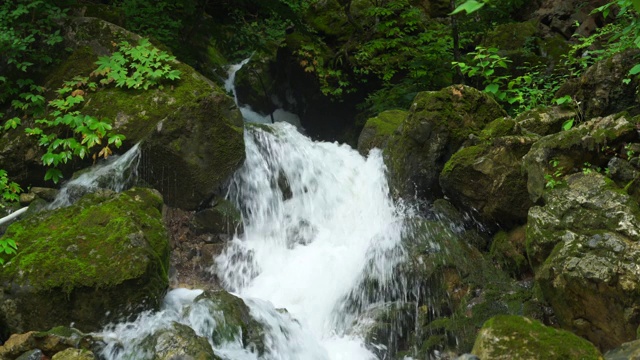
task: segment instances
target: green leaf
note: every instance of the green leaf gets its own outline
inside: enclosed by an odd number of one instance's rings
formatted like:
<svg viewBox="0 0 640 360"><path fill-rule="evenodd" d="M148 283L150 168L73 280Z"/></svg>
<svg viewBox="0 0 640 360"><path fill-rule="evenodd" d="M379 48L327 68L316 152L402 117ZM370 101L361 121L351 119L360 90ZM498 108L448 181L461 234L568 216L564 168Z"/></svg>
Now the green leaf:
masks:
<svg viewBox="0 0 640 360"><path fill-rule="evenodd" d="M497 94L499 90L499 85L494 83L487 85L484 90L485 92L493 94Z"/></svg>
<svg viewBox="0 0 640 360"><path fill-rule="evenodd" d="M463 11L465 11L467 15L472 13L482 8L485 4L484 2L480 2L473 0L467 0L462 4L457 7L454 11L450 13L450 15L454 15Z"/></svg>
<svg viewBox="0 0 640 360"><path fill-rule="evenodd" d="M635 75L639 73L640 73L640 64L637 64L629 70L629 74L631 75Z"/></svg>
<svg viewBox="0 0 640 360"><path fill-rule="evenodd" d="M562 129L565 131L569 130L573 127L574 123L574 119L570 119L566 121L562 124Z"/></svg>

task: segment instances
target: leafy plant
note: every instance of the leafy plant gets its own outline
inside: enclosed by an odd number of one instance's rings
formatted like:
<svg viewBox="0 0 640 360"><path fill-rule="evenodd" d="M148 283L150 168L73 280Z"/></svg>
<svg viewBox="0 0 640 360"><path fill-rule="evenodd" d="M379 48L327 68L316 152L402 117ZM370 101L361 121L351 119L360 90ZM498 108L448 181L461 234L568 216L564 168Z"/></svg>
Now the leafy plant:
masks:
<svg viewBox="0 0 640 360"><path fill-rule="evenodd" d="M46 152L41 158L44 165L49 167L45 175L45 180L51 180L56 184L62 177L62 173L58 168L61 164L65 164L74 157L83 158L90 156L92 148L100 145L101 149L92 155L94 160L98 157L106 158L113 153L109 145L120 147L124 139L124 135L109 133L112 127L107 119L99 120L92 116L82 114L78 111L73 109L83 102L86 92L95 90L98 85L94 82L90 82L88 78L77 77L70 81L66 81L63 87L57 90L59 97L48 102L51 109L49 116L34 120L38 126L25 129L26 134L39 137L39 145L46 148ZM70 136L63 136L66 132L54 130L61 127L71 131Z"/></svg>
<svg viewBox="0 0 640 360"><path fill-rule="evenodd" d="M553 189L565 183L561 180L562 176L563 167L559 165L559 160L553 159L548 162L552 169L552 172L543 176L546 181L545 186L547 188Z"/></svg>
<svg viewBox="0 0 640 360"><path fill-rule="evenodd" d="M0 237L0 265L2 265L6 262L2 256L4 254L8 255L15 254L17 250L17 245L14 240L10 238Z"/></svg>
<svg viewBox="0 0 640 360"><path fill-rule="evenodd" d="M0 201L0 208L5 208L4 202L13 202L18 201L19 195L22 191L21 187L16 183L9 180L8 175L6 171L0 168L0 193L3 201Z"/></svg>
<svg viewBox="0 0 640 360"><path fill-rule="evenodd" d="M143 38L138 41L138 46L134 46L125 41L118 44L118 50L108 57L104 56L99 58L96 64L100 66L91 74L98 76L105 76L99 83L106 84L115 83L115 87L124 87L136 89L141 88L146 90L155 86L161 86L162 80L175 80L180 78L181 71L171 68L171 63L175 61L175 57L154 47L147 39Z"/></svg>

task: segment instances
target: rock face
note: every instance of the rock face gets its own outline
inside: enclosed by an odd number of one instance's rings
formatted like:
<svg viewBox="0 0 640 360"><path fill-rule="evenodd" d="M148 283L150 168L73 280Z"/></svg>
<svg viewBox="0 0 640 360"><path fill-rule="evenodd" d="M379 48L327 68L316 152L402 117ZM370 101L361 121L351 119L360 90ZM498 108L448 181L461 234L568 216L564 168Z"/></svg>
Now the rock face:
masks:
<svg viewBox="0 0 640 360"><path fill-rule="evenodd" d="M164 87L145 90L125 89L112 86L100 87L96 92L87 92L80 109L81 113L111 120L115 131L126 135L125 145L117 152L123 152L136 143L144 140L142 150L141 174L144 179L163 194L165 202L172 206L192 210L211 198L218 188L244 161L243 123L241 114L230 97L221 89L186 64L175 62L172 66L181 72L180 80L165 83ZM115 25L96 18L72 18L65 26L65 45L75 51L46 78L46 88L56 89L66 81L78 76L88 77L97 67L95 63L99 56L109 56L115 49L113 44L125 40L135 44L140 37ZM33 139L26 137L21 127L0 136L0 159L13 179L35 185L43 183L44 170L40 161L41 151ZM69 175L73 170L88 164L75 163L63 171ZM28 119L24 126L30 126Z"/></svg>
<svg viewBox="0 0 640 360"><path fill-rule="evenodd" d="M624 85L622 80L629 77L628 72L637 62L636 58L639 52L637 48L616 54L608 59L599 62L588 68L580 78L568 82L562 86L556 95L558 97L569 95L579 102L584 118L588 119L598 116L604 116L627 110L633 115L640 113L638 106L638 96L635 90L639 83L635 77L631 76L631 83Z"/></svg>
<svg viewBox="0 0 640 360"><path fill-rule="evenodd" d="M43 356L58 359L93 359L95 358L90 349L93 346L94 342L91 336L82 333L76 329L60 326L45 332L40 332L32 331L22 334L13 334L0 348L0 359L6 360L23 359L29 359L40 360ZM27 357L31 355L34 357Z"/></svg>
<svg viewBox="0 0 640 360"><path fill-rule="evenodd" d="M0 269L0 327L4 336L29 330L45 330L57 325L74 323L81 331L93 331L110 321L135 314L140 310L157 308L162 300L168 284L169 244L161 219L162 198L155 191L147 189L135 188L119 194L104 191L86 196L70 207L42 213L12 224L4 236L15 240L21 250Z"/></svg>
<svg viewBox="0 0 640 360"><path fill-rule="evenodd" d="M602 168L606 167L613 154L619 153L626 143L637 139L637 125L640 121L640 117L630 117L623 113L590 120L568 130L545 136L533 144L530 151L523 158L524 169L527 173L527 186L530 197L533 202L537 202L541 197L550 180L549 176L558 171L562 175L582 171L587 165ZM561 176L553 176L555 180L561 181ZM557 161L554 166L553 160Z"/></svg>
<svg viewBox="0 0 640 360"><path fill-rule="evenodd" d="M527 254L535 271L536 280L540 286L546 300L551 304L562 327L588 339L602 349L611 349L636 337L636 330L640 324L640 299L637 295L640 288L640 272L636 262L640 255L640 209L637 202L614 185L611 180L597 173L571 175L566 179L567 185L544 193L545 206L531 208L526 231L527 245Z"/></svg>
<svg viewBox="0 0 640 360"><path fill-rule="evenodd" d="M358 139L358 151L365 157L371 149L375 148L384 149L387 144L389 139L400 125L406 118L408 114L406 111L396 110L389 110L378 114L378 116L368 119Z"/></svg>
<svg viewBox="0 0 640 360"><path fill-rule="evenodd" d="M472 351L476 355L481 359L504 360L516 359L529 360L556 359L568 359L601 360L602 356L596 347L587 341L567 331L555 329L544 325L538 321L519 316L500 315L492 318L486 322L480 330Z"/></svg>
<svg viewBox="0 0 640 360"><path fill-rule="evenodd" d="M389 169L392 188L399 196L435 199L440 193L438 177L445 163L471 135L478 133L488 123L497 118L506 116L504 110L488 95L472 88L461 85L456 85L433 92L421 92L415 97L407 118L395 134L390 138L385 151L385 161Z"/></svg>

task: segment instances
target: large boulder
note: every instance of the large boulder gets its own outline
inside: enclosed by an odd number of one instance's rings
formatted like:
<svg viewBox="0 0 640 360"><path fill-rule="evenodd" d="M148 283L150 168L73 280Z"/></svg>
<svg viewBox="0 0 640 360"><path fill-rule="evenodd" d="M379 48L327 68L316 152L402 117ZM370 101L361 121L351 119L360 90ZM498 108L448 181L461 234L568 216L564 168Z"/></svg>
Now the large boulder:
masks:
<svg viewBox="0 0 640 360"><path fill-rule="evenodd" d="M589 174L580 173L569 176L566 180L566 185L544 193L545 206L530 208L526 232L527 254L535 272L535 277L547 301L551 304L562 327L588 339L604 350L613 348L636 337L636 331L640 323L640 270L637 265L640 254L640 208L637 202L614 184L612 180L594 172Z"/></svg>
<svg viewBox="0 0 640 360"><path fill-rule="evenodd" d="M506 227L525 223L529 207L533 205L528 196L526 175L522 171L522 158L529 150L537 138L526 136L503 136L472 146L466 147L455 153L445 165L440 175L439 183L445 195L458 207L477 214L480 220L488 224L499 224Z"/></svg>
<svg viewBox="0 0 640 360"><path fill-rule="evenodd" d="M80 109L81 113L111 120L114 132L123 133L126 137L125 145L117 152L123 152L138 142L143 141L140 174L150 184L162 193L168 205L193 210L210 199L217 189L244 161L243 127L242 116L231 98L219 87L185 64L176 61L172 66L181 72L180 79L149 90L120 88L112 86L99 87L97 91L87 91ZM74 51L47 77L44 85L50 89L57 89L66 81L78 76L88 77L97 67L95 63L99 56L108 56L117 49L113 45L125 39L134 45L140 37L118 26L96 18L80 17L70 19L64 26L65 45ZM44 171L40 161L41 151L34 140L25 136L21 127L3 134L0 140L0 161L7 166L6 170L18 181L28 184L41 184ZM79 167L86 166L86 162L63 168L66 175ZM24 126L31 126L30 119L23 121Z"/></svg>
<svg viewBox="0 0 640 360"><path fill-rule="evenodd" d="M492 318L485 323L478 334L472 352L481 359L504 360L516 359L527 360L552 360L569 359L602 360L602 356L596 347L588 341L577 336L568 331L560 330L545 326L541 322L524 317L518 316L501 315Z"/></svg>
<svg viewBox="0 0 640 360"><path fill-rule="evenodd" d="M404 197L437 198L440 193L438 177L446 162L472 134L478 134L487 123L497 118L506 116L504 110L488 95L473 88L461 85L454 85L438 91L421 92L415 97L407 118L389 140L385 153L385 161L389 169L392 188L396 194Z"/></svg>
<svg viewBox="0 0 640 360"><path fill-rule="evenodd" d="M159 308L168 285L169 243L161 218L162 199L154 190L135 188L119 194L103 191L86 196L72 206L38 214L12 224L3 237L15 239L19 252L11 257L4 256L7 261L0 269L0 328L3 336L28 330L45 330L57 325L74 323L80 331L94 331L111 321L134 315L141 310Z"/></svg>
<svg viewBox="0 0 640 360"><path fill-rule="evenodd" d="M640 121L640 117L631 117L624 113L600 118L595 118L580 124L568 130L545 136L533 144L530 150L523 158L524 168L527 174L527 187L531 201L536 202L541 198L545 188L554 187L556 182L562 182L562 176L583 170L604 169L614 155L623 155L625 145L638 139L637 125Z"/></svg>

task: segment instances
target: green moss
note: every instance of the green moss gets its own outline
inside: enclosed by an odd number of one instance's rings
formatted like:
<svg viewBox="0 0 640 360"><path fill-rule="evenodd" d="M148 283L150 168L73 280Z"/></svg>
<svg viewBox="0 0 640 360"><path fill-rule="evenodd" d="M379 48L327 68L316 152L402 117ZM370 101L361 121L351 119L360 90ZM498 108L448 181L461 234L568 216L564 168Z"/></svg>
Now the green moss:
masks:
<svg viewBox="0 0 640 360"><path fill-rule="evenodd" d="M493 359L523 359L527 358L544 359L586 359L601 360L602 356L596 347L588 341L577 336L570 332L545 326L541 322L519 316L499 315L487 321L483 326L477 339L472 352L482 358Z"/></svg>
<svg viewBox="0 0 640 360"><path fill-rule="evenodd" d="M158 264L165 264L160 271L164 278L156 279L161 284L167 284L168 245L165 230L160 220L159 197L148 190L135 189L115 196L106 196L102 194L94 194L86 196L73 206L33 217L13 224L3 236L12 238L17 242L20 250L0 271L1 278L12 281L19 285L27 285L36 290L59 288L69 294L76 288L89 287L110 287L140 276L147 272L150 257L159 259ZM151 204L145 203L149 198L155 199Z"/></svg>
<svg viewBox="0 0 640 360"><path fill-rule="evenodd" d="M442 171L442 174L448 173L454 170L456 166L461 165L467 165L471 164L479 158L487 149L487 145L477 145L464 148L455 153L446 163Z"/></svg>
<svg viewBox="0 0 640 360"><path fill-rule="evenodd" d="M516 123L513 119L509 118L498 118L493 121L486 125L486 126L481 132L480 137L487 140L498 137L503 136L515 135L516 133L515 129Z"/></svg>
<svg viewBox="0 0 640 360"><path fill-rule="evenodd" d="M381 113L377 116L369 119L365 125L365 127L369 127L374 128L377 134L382 135L391 135L406 118L408 113L406 111L398 110L389 110Z"/></svg>
<svg viewBox="0 0 640 360"><path fill-rule="evenodd" d="M503 50L524 50L530 38L534 37L537 30L537 19L520 23L509 23L497 25L492 31L488 32L483 42L486 47L494 47Z"/></svg>

